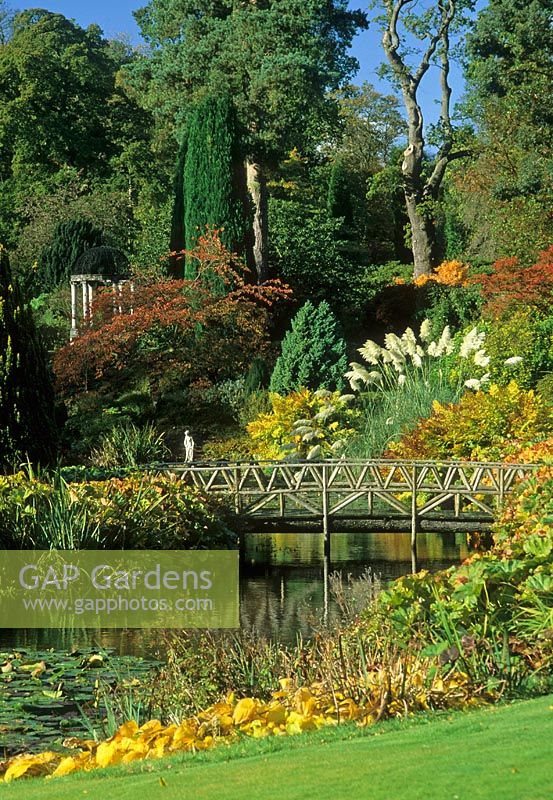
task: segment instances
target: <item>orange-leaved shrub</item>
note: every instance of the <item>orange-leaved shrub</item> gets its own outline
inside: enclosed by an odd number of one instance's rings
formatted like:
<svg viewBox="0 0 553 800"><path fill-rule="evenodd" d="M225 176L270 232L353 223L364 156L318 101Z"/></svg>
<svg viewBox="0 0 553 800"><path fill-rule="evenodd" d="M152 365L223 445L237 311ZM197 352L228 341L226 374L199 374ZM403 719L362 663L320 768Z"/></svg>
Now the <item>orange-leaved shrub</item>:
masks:
<svg viewBox="0 0 553 800"><path fill-rule="evenodd" d="M468 282L468 265L456 260L445 260L431 274L418 276L413 282L416 286L420 287L430 282L451 286L466 286Z"/></svg>
<svg viewBox="0 0 553 800"><path fill-rule="evenodd" d="M168 380L187 384L199 378L210 381L223 380L247 369L253 358L268 347L268 308L276 301L289 297L291 291L278 280L268 281L261 287L247 283L243 264L221 244L215 230L200 238L196 249L189 254L198 262L198 276L192 280L165 280L153 282L136 282L133 289L129 286L116 298L109 289L99 294L93 308L93 320L72 343L60 349L54 357L54 368L58 389L62 397L93 388L104 380L122 389L142 378L148 379L154 397L159 384Z"/></svg>
<svg viewBox="0 0 553 800"><path fill-rule="evenodd" d="M498 318L514 306L525 307L530 307L546 313L550 313L553 300L553 245L547 249L541 252L535 264L528 267L521 267L517 258L508 258L495 261L491 275L479 275L472 280L480 284L483 297L485 301L483 313L491 318Z"/></svg>

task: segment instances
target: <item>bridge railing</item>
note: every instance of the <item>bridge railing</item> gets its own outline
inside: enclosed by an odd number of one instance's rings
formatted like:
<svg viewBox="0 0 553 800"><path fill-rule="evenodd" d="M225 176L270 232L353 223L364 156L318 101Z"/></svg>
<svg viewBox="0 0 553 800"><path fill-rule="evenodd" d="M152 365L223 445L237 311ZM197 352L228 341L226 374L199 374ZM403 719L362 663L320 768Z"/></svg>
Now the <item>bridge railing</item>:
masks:
<svg viewBox="0 0 553 800"><path fill-rule="evenodd" d="M232 496L236 513L252 516L309 516L319 518L352 516L369 518L374 515L385 513L409 517L416 521L426 516L440 515L456 519L469 515L491 520L516 482L529 476L540 465L491 462L380 460L342 460L311 462L248 462L169 464L163 467L185 481L206 491Z"/></svg>

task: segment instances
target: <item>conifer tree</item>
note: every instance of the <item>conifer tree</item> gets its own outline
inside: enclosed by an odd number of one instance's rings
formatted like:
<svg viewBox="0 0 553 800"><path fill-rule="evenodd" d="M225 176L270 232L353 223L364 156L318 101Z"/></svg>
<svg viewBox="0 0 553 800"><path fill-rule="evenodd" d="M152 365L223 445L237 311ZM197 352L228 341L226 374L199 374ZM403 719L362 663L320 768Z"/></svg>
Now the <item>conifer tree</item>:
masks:
<svg viewBox="0 0 553 800"><path fill-rule="evenodd" d="M31 309L23 301L19 286L12 276L7 252L0 244L0 467L11 467L16 460L27 457L32 461L48 461L55 453L56 434L54 393L43 347L36 330Z"/></svg>
<svg viewBox="0 0 553 800"><path fill-rule="evenodd" d="M170 251L177 254L182 252L185 248L185 233L184 224L185 220L184 197L184 172L188 143L188 133L185 129L180 145L174 177L173 192L173 210L171 226L170 245ZM176 255L170 257L169 262L169 273L176 278L183 278L183 257Z"/></svg>
<svg viewBox="0 0 553 800"><path fill-rule="evenodd" d="M39 261L37 278L34 289L35 293L50 292L68 281L76 261L86 250L103 245L103 238L102 231L94 226L90 220L84 219L76 219L59 223L55 230L51 244L42 251Z"/></svg>
<svg viewBox="0 0 553 800"><path fill-rule="evenodd" d="M339 331L339 324L328 303L324 300L316 307L308 300L300 309L292 321L291 328L286 334L281 346L281 354L277 360L270 382L270 391L285 395L302 387L314 390L322 388L330 390L342 389L344 384L343 376L347 369L346 344Z"/></svg>
<svg viewBox="0 0 553 800"><path fill-rule="evenodd" d="M199 236L205 233L206 226L222 229L220 236L222 242L232 252L240 252L243 248L245 229L243 206L239 196L238 174L241 167L234 111L229 95L223 95L218 97L208 96L197 105L190 121L184 170L183 193L184 227L186 250L192 250L196 244ZM185 273L186 278L194 278L194 264L186 262Z"/></svg>

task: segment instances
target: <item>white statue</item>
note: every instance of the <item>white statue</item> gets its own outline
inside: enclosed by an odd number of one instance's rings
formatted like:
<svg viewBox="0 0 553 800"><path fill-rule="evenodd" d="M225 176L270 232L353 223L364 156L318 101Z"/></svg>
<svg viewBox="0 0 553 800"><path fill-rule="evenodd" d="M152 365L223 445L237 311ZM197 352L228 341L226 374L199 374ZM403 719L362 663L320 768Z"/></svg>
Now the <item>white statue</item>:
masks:
<svg viewBox="0 0 553 800"><path fill-rule="evenodd" d="M194 440L190 434L188 429L185 432L184 442L185 460L187 462L192 462L194 455Z"/></svg>

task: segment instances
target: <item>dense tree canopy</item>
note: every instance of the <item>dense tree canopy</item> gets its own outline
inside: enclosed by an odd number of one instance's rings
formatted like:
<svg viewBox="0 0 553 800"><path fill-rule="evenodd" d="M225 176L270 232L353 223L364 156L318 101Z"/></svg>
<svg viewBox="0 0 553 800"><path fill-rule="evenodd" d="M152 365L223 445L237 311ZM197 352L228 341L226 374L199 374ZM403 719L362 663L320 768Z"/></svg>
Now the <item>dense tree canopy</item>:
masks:
<svg viewBox="0 0 553 800"><path fill-rule="evenodd" d="M203 96L225 90L233 97L243 149L249 163L248 184L254 204L254 244L251 258L262 281L266 276L268 265L266 170L296 146L303 150L321 142L321 130L336 118L336 106L327 93L338 88L353 72L357 63L347 52L355 31L365 21L362 13L349 11L344 0L321 3L316 0L274 0L238 4L225 0L204 0L199 4L190 0L153 0L136 14L142 33L152 48L151 56L133 65L132 74L137 85L143 87L149 107L179 127L190 113L192 106Z"/></svg>
<svg viewBox="0 0 553 800"><path fill-rule="evenodd" d="M553 235L553 185L551 179L553 167L551 87L553 83L553 32L551 26L551 5L549 0L532 0L528 3L517 0L493 0L479 13L473 33L468 40L469 111L479 126L473 165L459 181L463 191L463 203L471 231L473 248L483 248L491 257L515 255L528 263L551 242Z"/></svg>

